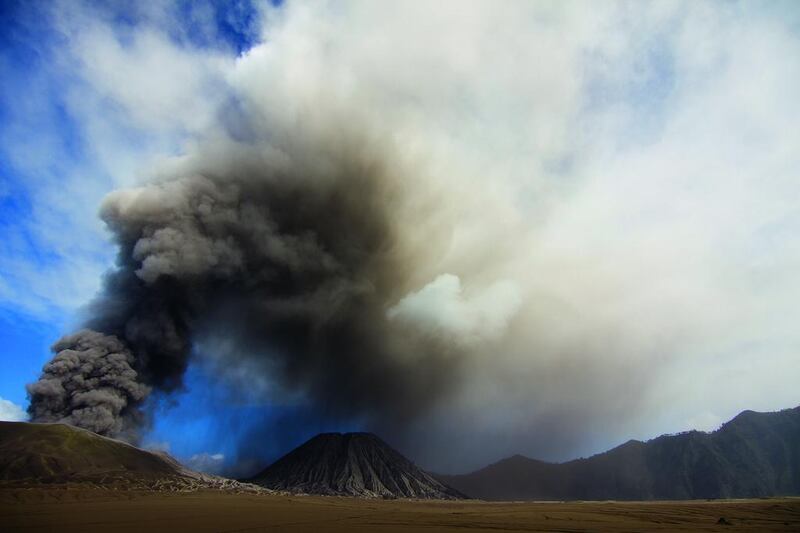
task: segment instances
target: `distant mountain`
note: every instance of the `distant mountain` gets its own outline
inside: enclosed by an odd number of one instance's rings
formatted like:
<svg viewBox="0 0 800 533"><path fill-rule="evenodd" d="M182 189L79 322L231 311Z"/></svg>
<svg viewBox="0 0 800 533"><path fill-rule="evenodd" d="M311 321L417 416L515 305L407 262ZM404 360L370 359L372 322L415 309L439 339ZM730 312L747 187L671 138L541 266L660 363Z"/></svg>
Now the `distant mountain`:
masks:
<svg viewBox="0 0 800 533"><path fill-rule="evenodd" d="M259 489L232 480L203 474L187 469L167 454L148 452L123 442L101 436L86 430L63 424L46 424L18 422L0 422L0 485L83 484L125 489L164 490L186 490L209 488L251 492Z"/></svg>
<svg viewBox="0 0 800 533"><path fill-rule="evenodd" d="M370 497L443 499L456 499L464 497L419 468L376 436L368 433L327 433L318 435L284 456L260 473L248 481L271 489L302 493Z"/></svg>
<svg viewBox="0 0 800 533"><path fill-rule="evenodd" d="M469 474L437 477L445 483L472 497L490 500L632 500L759 497L781 495L800 495L800 407L771 413L743 412L713 433L692 431L675 435L662 436L646 442L632 440L605 453L560 464L548 463L517 455Z"/></svg>

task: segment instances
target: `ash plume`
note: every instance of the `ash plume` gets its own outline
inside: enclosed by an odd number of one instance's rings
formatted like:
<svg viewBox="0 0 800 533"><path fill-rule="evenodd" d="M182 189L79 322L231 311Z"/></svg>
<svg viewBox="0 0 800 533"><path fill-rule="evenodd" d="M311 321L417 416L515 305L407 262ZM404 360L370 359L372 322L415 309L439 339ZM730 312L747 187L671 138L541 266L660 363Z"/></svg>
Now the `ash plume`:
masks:
<svg viewBox="0 0 800 533"><path fill-rule="evenodd" d="M315 431L356 430L375 431L405 454L438 472L465 471L517 453L555 462L597 452L621 441L698 427L748 408L771 410L797 404L796 325L796 205L796 132L797 99L796 36L779 17L724 4L680 3L636 6L612 2L588 11L580 2L290 2L264 9L260 36L239 56L174 40L186 31L184 12L116 30L113 17L81 3L58 3L54 10L67 41L52 64L64 69L65 96L86 140L89 165L55 177L32 211L42 218L48 245L80 255L60 258L79 299L93 286L81 276L97 265L99 231L63 231L89 225L78 206L112 188L100 211L119 254L81 326L119 342L140 389L121 389L104 409L113 422L93 428L132 439L183 384L186 369L197 370L215 391L191 389L192 406L217 425L213 452L226 443L226 461L257 458L267 439L283 452ZM74 399L80 369L61 374L48 371L30 388L33 419L74 420ZM45 268L27 292L47 301L57 276ZM31 137L23 136L11 154L30 155Z"/></svg>
<svg viewBox="0 0 800 533"><path fill-rule="evenodd" d="M174 174L140 187L110 194L100 212L119 248L117 268L108 274L103 293L92 303L88 330L58 341L54 360L46 366L40 381L29 386L33 420L63 420L112 436L135 435L147 389L166 393L180 386L195 344L224 339L228 345L214 354L223 370L247 364L257 370L252 381L268 380L289 391L299 393L336 416L381 417L403 424L445 392L457 361L452 353L459 348L434 335L416 334L386 311L413 287L415 270L436 240L441 228L429 227L426 240L412 239L399 227L411 217L433 221L433 203L413 201L409 188L419 186L387 149L366 148L356 140L340 142L332 153L329 140L313 149L305 143L247 154L228 144L223 168L199 155ZM123 363L127 382L118 382L119 368L112 365L91 367L91 378L60 369L80 355ZM72 383L80 378L87 387L102 387L97 393L76 394Z"/></svg>
<svg viewBox="0 0 800 533"><path fill-rule="evenodd" d="M149 394L149 388L137 380L137 373L133 368L134 356L118 338L89 330L82 330L71 335L65 336L52 346L55 357L45 365L40 380L27 386L31 401L29 412L33 420L44 422L64 422L85 428L101 434L136 438L133 432L141 422L136 407Z"/></svg>

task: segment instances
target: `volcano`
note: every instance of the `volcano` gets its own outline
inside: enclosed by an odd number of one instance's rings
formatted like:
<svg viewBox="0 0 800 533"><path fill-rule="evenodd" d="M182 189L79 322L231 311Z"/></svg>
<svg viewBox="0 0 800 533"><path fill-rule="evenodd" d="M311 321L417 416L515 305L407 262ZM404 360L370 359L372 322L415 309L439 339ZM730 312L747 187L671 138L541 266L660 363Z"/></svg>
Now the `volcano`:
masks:
<svg viewBox="0 0 800 533"><path fill-rule="evenodd" d="M255 476L247 481L271 489L298 493L368 497L432 499L462 499L463 495L439 481L418 467L375 435L368 433L324 433L316 436L284 456Z"/></svg>

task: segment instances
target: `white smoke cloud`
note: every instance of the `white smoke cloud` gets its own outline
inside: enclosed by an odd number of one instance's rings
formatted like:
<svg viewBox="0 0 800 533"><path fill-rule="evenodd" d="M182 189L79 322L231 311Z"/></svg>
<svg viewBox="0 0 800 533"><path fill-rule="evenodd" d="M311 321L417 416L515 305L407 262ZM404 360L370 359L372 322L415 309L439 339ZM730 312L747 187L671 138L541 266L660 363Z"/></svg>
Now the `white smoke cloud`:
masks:
<svg viewBox="0 0 800 533"><path fill-rule="evenodd" d="M28 415L24 409L18 405L10 401L0 397L0 421L11 421L9 422L25 421L28 419Z"/></svg>
<svg viewBox="0 0 800 533"><path fill-rule="evenodd" d="M467 296L464 295L459 277L451 274L442 274L419 290L404 297L386 312L389 318L403 320L428 333L435 335L444 334L467 342L484 340L495 340L504 334L510 321L521 305L521 300L518 289L512 281L500 281L483 288L478 293Z"/></svg>

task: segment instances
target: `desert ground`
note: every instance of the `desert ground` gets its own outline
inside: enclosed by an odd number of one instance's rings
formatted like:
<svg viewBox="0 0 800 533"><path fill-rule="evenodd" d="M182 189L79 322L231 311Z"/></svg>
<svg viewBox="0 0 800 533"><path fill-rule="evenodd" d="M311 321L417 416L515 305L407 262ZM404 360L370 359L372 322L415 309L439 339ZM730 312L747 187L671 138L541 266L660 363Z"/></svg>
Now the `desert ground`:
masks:
<svg viewBox="0 0 800 533"><path fill-rule="evenodd" d="M800 531L800 498L750 500L664 502L515 502L371 500L339 497L297 496L222 493L218 491L183 493L155 493L77 488L41 489L16 489L0 489L0 531L104 531L186 531L219 532L285 531L293 532L334 531L394 532L411 530L435 532L454 531L552 531L567 532L590 531L633 532L652 531Z"/></svg>

